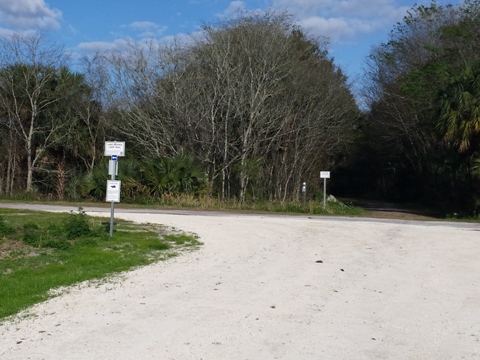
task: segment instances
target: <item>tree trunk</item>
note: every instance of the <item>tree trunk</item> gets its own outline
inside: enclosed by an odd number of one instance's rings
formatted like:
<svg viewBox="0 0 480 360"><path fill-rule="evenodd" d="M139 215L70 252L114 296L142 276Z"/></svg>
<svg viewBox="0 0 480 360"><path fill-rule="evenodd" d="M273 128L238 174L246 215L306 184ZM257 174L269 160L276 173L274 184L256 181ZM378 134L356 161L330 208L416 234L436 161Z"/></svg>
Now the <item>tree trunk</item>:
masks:
<svg viewBox="0 0 480 360"><path fill-rule="evenodd" d="M58 162L57 167L57 172L56 191L56 195L58 200L62 200L64 199L65 187L67 179L66 174L66 161L65 152L63 152L62 160Z"/></svg>
<svg viewBox="0 0 480 360"><path fill-rule="evenodd" d="M30 146L28 147L27 148L28 153L27 158L27 175L26 190L27 192L31 192L33 189L33 173L32 158Z"/></svg>

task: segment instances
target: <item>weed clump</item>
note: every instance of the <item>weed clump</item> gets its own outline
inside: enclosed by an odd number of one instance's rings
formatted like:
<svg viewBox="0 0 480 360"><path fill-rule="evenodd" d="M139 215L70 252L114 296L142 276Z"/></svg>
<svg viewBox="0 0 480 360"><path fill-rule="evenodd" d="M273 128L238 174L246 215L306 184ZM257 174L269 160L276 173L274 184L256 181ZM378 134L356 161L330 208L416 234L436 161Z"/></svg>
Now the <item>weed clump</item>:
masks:
<svg viewBox="0 0 480 360"><path fill-rule="evenodd" d="M0 236L2 236L11 235L15 233L15 229L7 224L5 222L2 216L0 214Z"/></svg>
<svg viewBox="0 0 480 360"><path fill-rule="evenodd" d="M38 223L31 221L24 223L22 227L18 229L19 233L15 235L17 231L13 228L9 228L0 218L0 235L2 230L2 223L4 232L21 239L24 244L38 248L46 248L62 250L68 250L72 248L74 242L82 245L93 246L97 244L97 239L102 237L104 233L101 229L92 227L90 222L85 212L80 207L77 213L71 212L63 222L40 227Z"/></svg>
<svg viewBox="0 0 480 360"><path fill-rule="evenodd" d="M40 233L38 225L32 222L28 222L23 225L23 232L22 239L24 243L33 246L38 246L40 242Z"/></svg>
<svg viewBox="0 0 480 360"><path fill-rule="evenodd" d="M91 236L92 232L88 218L86 214L82 208L78 208L78 213L74 213L72 210L70 213L64 224L64 228L66 233L67 238L70 240Z"/></svg>

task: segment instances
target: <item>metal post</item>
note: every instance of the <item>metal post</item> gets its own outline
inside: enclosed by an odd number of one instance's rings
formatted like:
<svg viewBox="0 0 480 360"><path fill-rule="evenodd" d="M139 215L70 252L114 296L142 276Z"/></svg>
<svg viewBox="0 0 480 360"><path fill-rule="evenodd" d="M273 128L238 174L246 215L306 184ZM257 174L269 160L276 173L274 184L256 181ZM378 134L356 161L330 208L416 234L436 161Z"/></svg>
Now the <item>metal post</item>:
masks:
<svg viewBox="0 0 480 360"><path fill-rule="evenodd" d="M302 191L302 208L305 208L306 198L306 182L303 182Z"/></svg>
<svg viewBox="0 0 480 360"><path fill-rule="evenodd" d="M324 178L324 184L323 199L323 208L326 209L326 180L328 179Z"/></svg>
<svg viewBox="0 0 480 360"><path fill-rule="evenodd" d="M114 201L111 201L111 208L110 227L110 237L114 236L113 235L114 221ZM116 178L117 167L117 163L116 156L114 162L114 167L113 171L111 175L111 180L115 180Z"/></svg>
<svg viewBox="0 0 480 360"><path fill-rule="evenodd" d="M326 209L326 179L329 178L330 178L330 171L320 171L320 178L322 178L324 179L323 202L323 209Z"/></svg>

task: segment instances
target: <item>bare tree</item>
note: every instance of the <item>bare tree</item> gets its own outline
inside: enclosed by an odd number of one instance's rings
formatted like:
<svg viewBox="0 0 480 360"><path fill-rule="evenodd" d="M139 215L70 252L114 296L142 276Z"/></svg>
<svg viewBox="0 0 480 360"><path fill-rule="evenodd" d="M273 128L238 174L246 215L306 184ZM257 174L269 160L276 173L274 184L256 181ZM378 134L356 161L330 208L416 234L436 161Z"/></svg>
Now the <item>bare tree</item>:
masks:
<svg viewBox="0 0 480 360"><path fill-rule="evenodd" d="M0 103L5 115L8 119L10 126L23 144L26 155L27 170L26 175L26 191L33 191L33 172L37 169L46 149L53 145L57 141L61 141L58 136L60 129L66 128L69 124L61 119L49 117L47 110L64 97L65 91L57 82L58 71L67 64L67 58L62 48L45 42L43 37L38 35L14 35L0 39ZM10 145L13 157L13 141Z"/></svg>
<svg viewBox="0 0 480 360"><path fill-rule="evenodd" d="M197 114L196 123L211 128L209 140L217 144L217 151L203 151L204 154L217 154L209 161L224 165L218 167L222 174L222 196L227 190L224 186L238 178L237 188L239 200L243 200L248 187L265 189L268 182L277 186L269 193L282 200L296 188L300 177L305 176L309 168L304 166L308 160L310 168L319 162L310 160L312 152L322 153L322 161L327 161L341 150L350 139L354 121L359 114L345 78L327 57L320 43L307 37L291 23L287 13L268 13L260 15L248 15L235 21L204 29L204 34L191 50L191 57L186 69L195 73L199 82L192 82L188 89L201 84L201 95L185 104L195 107L190 113ZM207 102L214 111L203 111ZM281 174L278 162L283 169Z"/></svg>
<svg viewBox="0 0 480 360"><path fill-rule="evenodd" d="M108 65L109 87L106 95L108 100L107 109L112 112L115 119L115 132L131 142L132 149L139 149L153 157L170 156L180 153L174 140L175 125L168 111L175 104L169 104L170 99L162 97L165 93L162 89L162 85L165 81L163 76L167 73L171 66L175 66L175 58L170 58L176 54L165 47L159 46L154 42L148 43L130 43L127 51L121 51L105 54L104 58ZM169 86L175 86L175 82L170 82Z"/></svg>
<svg viewBox="0 0 480 360"><path fill-rule="evenodd" d="M345 78L318 41L308 38L292 24L290 17L287 13L268 12L263 14L249 14L232 21L204 27L202 33L183 45L132 44L129 50L109 55L111 82L111 104L122 123L119 133L126 137L148 156L171 156L183 153L193 154L206 168L209 182L222 198L235 196L242 202L249 193L283 200L294 193L301 179L323 162L331 162L350 140L354 121L359 113Z"/></svg>
<svg viewBox="0 0 480 360"><path fill-rule="evenodd" d="M83 162L88 173L90 173L94 168L99 155L98 145L103 146L103 142L105 134L105 129L107 125L104 110L108 103L107 90L108 92L108 76L107 71L103 57L99 54L93 55L95 56L82 58L81 65L84 78L84 91L82 91L84 97L77 97L74 104L76 113L79 121L78 128L82 129L83 138L76 142L75 153Z"/></svg>

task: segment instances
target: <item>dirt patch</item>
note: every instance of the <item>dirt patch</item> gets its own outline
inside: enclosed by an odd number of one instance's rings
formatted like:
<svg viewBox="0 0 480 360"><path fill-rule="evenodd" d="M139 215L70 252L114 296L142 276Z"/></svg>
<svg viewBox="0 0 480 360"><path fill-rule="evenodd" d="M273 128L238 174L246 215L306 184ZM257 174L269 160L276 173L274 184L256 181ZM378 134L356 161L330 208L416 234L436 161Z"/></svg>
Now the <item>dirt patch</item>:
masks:
<svg viewBox="0 0 480 360"><path fill-rule="evenodd" d="M367 212L363 216L374 218L390 219L409 220L429 221L444 220L436 214L436 212L431 209L427 209L419 208L413 205L399 204L381 201L357 199L342 199L343 202L348 203L365 210Z"/></svg>
<svg viewBox="0 0 480 360"><path fill-rule="evenodd" d="M22 241L20 240L3 240L2 238L2 242L0 244L0 260L7 259L15 258L23 255L28 252L29 247L24 245Z"/></svg>
<svg viewBox="0 0 480 360"><path fill-rule="evenodd" d="M409 220L428 221L440 221L438 218L430 216L419 214L406 212L394 211L367 211L365 216L374 218L389 219Z"/></svg>

